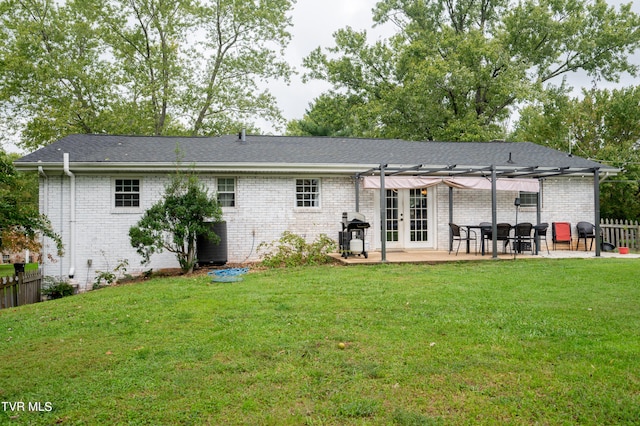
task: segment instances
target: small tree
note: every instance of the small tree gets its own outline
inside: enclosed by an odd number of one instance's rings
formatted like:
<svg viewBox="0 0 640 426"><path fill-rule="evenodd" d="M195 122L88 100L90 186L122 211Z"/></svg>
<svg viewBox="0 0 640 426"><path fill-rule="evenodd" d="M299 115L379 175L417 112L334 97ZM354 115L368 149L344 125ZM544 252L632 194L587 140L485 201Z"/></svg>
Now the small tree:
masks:
<svg viewBox="0 0 640 426"><path fill-rule="evenodd" d="M177 259L184 273L192 273L196 262L196 239L198 235L202 235L214 241L219 237L206 225L205 220L217 222L221 221L222 212L216 198L209 196L208 191L193 174L185 175L178 172L172 177L171 181L165 188L164 198L159 201L147 211L136 225L130 228L129 233L131 244L143 258L142 264L148 264L152 254L166 250L176 254Z"/></svg>

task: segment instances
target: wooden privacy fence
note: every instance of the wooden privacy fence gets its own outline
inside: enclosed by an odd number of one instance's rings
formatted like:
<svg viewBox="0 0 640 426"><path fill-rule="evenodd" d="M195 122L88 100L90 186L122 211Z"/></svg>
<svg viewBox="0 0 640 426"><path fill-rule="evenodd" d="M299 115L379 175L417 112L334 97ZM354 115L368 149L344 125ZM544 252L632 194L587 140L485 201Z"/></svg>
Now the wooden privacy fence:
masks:
<svg viewBox="0 0 640 426"><path fill-rule="evenodd" d="M640 226L637 221L602 219L600 225L603 241L612 244L617 247L623 246L633 249L640 249Z"/></svg>
<svg viewBox="0 0 640 426"><path fill-rule="evenodd" d="M0 309L15 307L28 304L36 303L41 301L42 274L40 270L35 271L21 272L16 275L18 276L0 278Z"/></svg>

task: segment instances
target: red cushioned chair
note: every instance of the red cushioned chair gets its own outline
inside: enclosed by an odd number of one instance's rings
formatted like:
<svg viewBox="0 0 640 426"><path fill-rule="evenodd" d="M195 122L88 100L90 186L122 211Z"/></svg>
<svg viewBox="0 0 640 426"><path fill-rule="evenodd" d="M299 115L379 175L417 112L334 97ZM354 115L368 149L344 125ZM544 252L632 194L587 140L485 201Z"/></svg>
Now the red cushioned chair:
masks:
<svg viewBox="0 0 640 426"><path fill-rule="evenodd" d="M570 222L552 222L552 232L553 246L555 251L558 243L567 243L569 246L569 250L571 250L572 241L571 226Z"/></svg>

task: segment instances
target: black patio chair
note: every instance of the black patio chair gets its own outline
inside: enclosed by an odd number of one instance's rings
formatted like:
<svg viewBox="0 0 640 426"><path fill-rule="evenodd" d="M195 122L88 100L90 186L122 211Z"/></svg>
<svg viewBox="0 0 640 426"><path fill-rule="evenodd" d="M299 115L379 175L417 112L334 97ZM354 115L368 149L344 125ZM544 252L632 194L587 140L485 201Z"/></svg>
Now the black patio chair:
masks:
<svg viewBox="0 0 640 426"><path fill-rule="evenodd" d="M477 236L475 232L471 230L468 233L467 230L461 228L460 226L453 223L449 223L449 225L451 232L452 241L458 241L458 245L456 251L456 257L458 254L459 248L462 241L470 242L470 241L474 240L474 250L477 255ZM450 248L449 253L450 254L452 250L452 244L450 244Z"/></svg>
<svg viewBox="0 0 640 426"><path fill-rule="evenodd" d="M549 251L547 239L547 232L549 225L548 223L541 223L539 224L534 226L535 234L538 238L536 242L538 244L537 251L539 252L541 244L543 239L547 249L548 254L550 253Z"/></svg>
<svg viewBox="0 0 640 426"><path fill-rule="evenodd" d="M505 253L509 247L510 236L510 232L512 227L509 223L497 223L497 232L496 241L503 241L503 253Z"/></svg>
<svg viewBox="0 0 640 426"><path fill-rule="evenodd" d="M524 251L524 247L527 247L526 243L528 243L528 247L533 255L534 251L534 238L532 234L533 226L531 223L525 223L516 224L514 228L514 235L512 239L514 242L514 251L521 253Z"/></svg>
<svg viewBox="0 0 640 426"><path fill-rule="evenodd" d="M589 251L592 251L593 243L595 239L595 226L588 222L579 222L576 226L578 235L576 246L577 251L581 239L585 240L584 241L584 247L587 252L586 242L587 244L587 238L591 240Z"/></svg>

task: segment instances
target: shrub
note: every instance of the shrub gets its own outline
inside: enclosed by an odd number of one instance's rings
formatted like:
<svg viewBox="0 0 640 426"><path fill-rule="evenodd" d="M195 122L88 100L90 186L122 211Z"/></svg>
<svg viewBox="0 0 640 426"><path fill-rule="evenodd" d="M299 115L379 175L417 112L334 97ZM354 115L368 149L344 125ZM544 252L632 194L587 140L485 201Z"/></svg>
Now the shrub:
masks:
<svg viewBox="0 0 640 426"><path fill-rule="evenodd" d="M315 265L329 263L334 260L327 254L336 250L337 245L334 240L330 239L326 234L321 234L311 243L307 243L304 238L286 230L278 240L270 243L261 243L258 247L258 252L264 252L262 261L262 265L272 268L281 267L289 267L305 265Z"/></svg>
<svg viewBox="0 0 640 426"><path fill-rule="evenodd" d="M106 271L101 271L97 270L96 275L92 289L95 290L112 284L118 280L119 276L125 275L128 267L128 259L119 259L118 264L112 272L108 267Z"/></svg>
<svg viewBox="0 0 640 426"><path fill-rule="evenodd" d="M43 287L41 291L43 295L47 296L50 299L58 299L63 297L70 296L74 294L74 289L72 285L68 282L60 277L56 277L46 276L43 281Z"/></svg>

